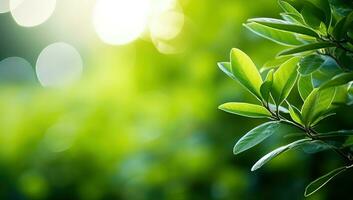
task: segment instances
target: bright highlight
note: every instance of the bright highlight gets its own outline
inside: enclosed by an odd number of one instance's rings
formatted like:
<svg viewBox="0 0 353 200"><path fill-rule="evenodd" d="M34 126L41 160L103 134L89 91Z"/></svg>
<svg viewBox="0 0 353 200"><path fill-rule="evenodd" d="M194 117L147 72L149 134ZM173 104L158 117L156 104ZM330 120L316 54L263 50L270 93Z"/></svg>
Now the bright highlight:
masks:
<svg viewBox="0 0 353 200"><path fill-rule="evenodd" d="M106 43L116 45L123 45L131 42L138 38L145 29L147 25L149 12L149 1L145 0L98 0L95 7L93 19L94 26L97 33L102 40Z"/></svg>
<svg viewBox="0 0 353 200"><path fill-rule="evenodd" d="M11 13L15 21L21 26L28 27L32 27L37 26L47 21L54 11L56 6L56 0L10 0L10 7Z"/></svg>

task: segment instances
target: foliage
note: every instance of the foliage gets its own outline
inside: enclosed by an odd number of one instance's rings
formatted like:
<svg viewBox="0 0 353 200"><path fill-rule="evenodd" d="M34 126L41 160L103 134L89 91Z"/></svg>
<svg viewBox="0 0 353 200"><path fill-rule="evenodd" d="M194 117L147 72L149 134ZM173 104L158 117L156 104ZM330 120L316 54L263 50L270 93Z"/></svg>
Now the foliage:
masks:
<svg viewBox="0 0 353 200"><path fill-rule="evenodd" d="M349 145L345 142L353 135L353 131L347 130L340 130L328 133L317 131L322 120L335 114L335 110L341 106L352 104L353 62L353 3L341 0L280 0L279 4L283 11L282 19L262 18L251 18L243 25L253 33L289 48L278 53L277 57L269 61L258 71L251 59L242 51L235 48L230 51L230 62L219 63L220 69L243 86L259 100L259 105L246 103L234 102L221 105L220 109L238 115L255 118L267 118L271 120L255 128L243 136L234 146L234 154L238 154L255 146L274 134L300 134L302 138L287 145L278 148L267 154L254 164L252 171L258 169L277 156L293 148L305 146L305 148L326 150L331 149L344 159L346 164L321 177L309 184L305 192L305 196L311 195L340 173L352 168L353 164L352 152L348 149ZM288 97L294 88L298 89L302 101L300 109L293 105ZM289 110L289 114L282 111Z"/></svg>

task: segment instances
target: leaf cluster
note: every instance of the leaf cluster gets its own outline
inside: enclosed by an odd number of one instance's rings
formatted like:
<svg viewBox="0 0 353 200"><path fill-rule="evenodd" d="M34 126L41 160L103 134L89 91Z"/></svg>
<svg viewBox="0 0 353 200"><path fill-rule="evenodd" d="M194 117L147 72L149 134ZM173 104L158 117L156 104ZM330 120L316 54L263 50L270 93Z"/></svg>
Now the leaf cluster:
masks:
<svg viewBox="0 0 353 200"><path fill-rule="evenodd" d="M314 153L320 151L331 149L344 158L346 162L345 166L338 168L310 183L306 189L305 196L311 195L337 175L353 166L351 153L343 150L349 143L335 141L348 141L349 137L353 135L353 130L340 130L325 133L315 131L322 120L335 114L335 109L340 106L353 104L353 91L352 87L353 77L353 2L341 0L279 0L279 5L283 11L280 15L282 19L264 18L254 18L247 20L244 26L255 34L279 44L288 47L274 58L265 63L259 70L248 55L237 48L233 48L230 53L230 61L218 63L219 68L226 74L243 86L258 100L259 104L253 104L246 102L231 102L220 105L220 109L230 113L252 118L266 118L270 120L251 130L238 140L233 149L235 155L241 153L255 146L274 134L280 134L284 136L294 134L301 136L301 138L287 145L279 147L260 158L252 167L252 171L259 169L265 164L281 154L292 149L300 147ZM288 96L294 89L298 90L303 104L298 108L288 100Z"/></svg>

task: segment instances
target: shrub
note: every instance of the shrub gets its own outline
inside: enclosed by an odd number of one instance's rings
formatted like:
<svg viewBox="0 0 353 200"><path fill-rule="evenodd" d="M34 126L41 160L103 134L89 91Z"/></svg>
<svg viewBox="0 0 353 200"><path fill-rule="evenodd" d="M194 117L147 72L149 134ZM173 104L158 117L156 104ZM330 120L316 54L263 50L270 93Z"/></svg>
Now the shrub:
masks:
<svg viewBox="0 0 353 200"><path fill-rule="evenodd" d="M264 123L245 134L234 146L234 154L239 154L255 146L274 134L289 135L297 135L300 139L272 151L264 156L253 165L252 171L256 170L277 156L291 149L300 147L308 149L312 152L316 152L331 149L344 158L347 163L343 166L339 167L315 180L306 187L305 196L313 194L338 174L353 168L353 156L349 148L352 144L350 138L353 134L353 130L340 130L328 132L319 132L318 128L322 120L336 114L334 110L341 106L353 104L353 89L352 85L353 75L353 2L341 0L280 0L279 4L283 11L280 15L283 19L263 18L256 18L250 19L243 25L249 30L262 37L284 46L288 46L288 49L278 53L277 57L265 63L259 71L253 62L244 52L235 48L230 51L230 62L224 62L218 63L219 68L226 74L246 88L260 103L254 104L243 102L229 102L218 107L222 110L234 114L252 118L269 118L269 122ZM293 88L297 88L302 102L301 108L296 107L287 99Z"/></svg>

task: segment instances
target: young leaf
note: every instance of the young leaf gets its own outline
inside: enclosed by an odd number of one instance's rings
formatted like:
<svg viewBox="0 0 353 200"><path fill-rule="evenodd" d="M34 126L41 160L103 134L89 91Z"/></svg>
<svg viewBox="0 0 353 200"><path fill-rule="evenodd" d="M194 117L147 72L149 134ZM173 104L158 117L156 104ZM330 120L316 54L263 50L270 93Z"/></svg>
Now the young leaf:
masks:
<svg viewBox="0 0 353 200"><path fill-rule="evenodd" d="M251 170L252 171L254 171L260 168L265 164L277 156L293 148L297 147L306 143L312 141L312 139L303 139L296 141L287 145L280 147L267 154L264 156L254 164Z"/></svg>
<svg viewBox="0 0 353 200"><path fill-rule="evenodd" d="M301 114L299 109L292 105L291 105L287 102L289 109L290 115L293 120L294 121L300 124L303 124L302 119Z"/></svg>
<svg viewBox="0 0 353 200"><path fill-rule="evenodd" d="M303 26L293 24L289 24L288 22L281 20L269 18L251 18L253 19L249 19L248 22L254 22L273 28L277 29L291 32L301 34L310 36L318 38L319 36L316 32L310 29Z"/></svg>
<svg viewBox="0 0 353 200"><path fill-rule="evenodd" d="M314 89L313 91L304 102L301 112L302 114L303 123L308 127L317 119L324 114L326 114L334 98L336 90L335 88L327 88L329 89L322 90Z"/></svg>
<svg viewBox="0 0 353 200"><path fill-rule="evenodd" d="M236 80L235 76L233 75L231 67L231 63L229 62L220 62L218 63L217 63L219 68L227 75L233 79Z"/></svg>
<svg viewBox="0 0 353 200"><path fill-rule="evenodd" d="M261 73L267 70L279 67L280 65L291 58L293 57L291 56L280 56L282 57L277 57L268 61L264 64L260 70Z"/></svg>
<svg viewBox="0 0 353 200"><path fill-rule="evenodd" d="M274 74L273 77L273 83L271 92L273 96L274 100L278 106L286 99L292 89L294 85L298 75L297 68L297 64L299 60L299 58L298 57L294 57L282 64Z"/></svg>
<svg viewBox="0 0 353 200"><path fill-rule="evenodd" d="M290 13L280 13L281 17L285 20L292 23L300 25L304 25L305 24L304 19L300 16L302 15L298 15Z"/></svg>
<svg viewBox="0 0 353 200"><path fill-rule="evenodd" d="M226 112L242 116L254 118L264 118L271 117L271 113L266 109L263 107L258 105L245 103L232 102L230 103L226 103L219 106L219 110L220 109Z"/></svg>
<svg viewBox="0 0 353 200"><path fill-rule="evenodd" d="M273 79L273 75L274 71L273 69L269 71L265 80L262 85L261 84L260 90L262 97L265 102L268 102L270 96L270 92L272 87Z"/></svg>
<svg viewBox="0 0 353 200"><path fill-rule="evenodd" d="M260 88L262 84L262 80L261 76L252 60L249 57L249 56L240 50L235 48L233 48L230 55L232 71L233 74L242 85L246 88L253 94L260 99L261 99Z"/></svg>
<svg viewBox="0 0 353 200"><path fill-rule="evenodd" d="M300 74L304 76L312 73L322 66L321 65L325 62L325 57L321 55L316 54L313 54L306 56L301 59L298 65L300 65L299 66L298 70Z"/></svg>
<svg viewBox="0 0 353 200"><path fill-rule="evenodd" d="M301 16L301 15L292 5L285 1L281 0L278 1L278 2L281 8L287 13L296 14L294 15Z"/></svg>
<svg viewBox="0 0 353 200"><path fill-rule="evenodd" d="M304 196L307 197L313 194L320 189L336 176L343 172L347 170L347 167L340 167L319 178L312 182L306 187Z"/></svg>
<svg viewBox="0 0 353 200"><path fill-rule="evenodd" d="M307 75L309 76L300 76L299 80L298 81L298 85L297 83L299 94L303 101L308 97L314 88L312 83L312 79L311 75Z"/></svg>
<svg viewBox="0 0 353 200"><path fill-rule="evenodd" d="M353 81L353 72L349 72L351 73L343 73L338 75L334 77L330 80L322 85L320 88L320 90L326 89L327 88L334 87L346 84L352 81Z"/></svg>
<svg viewBox="0 0 353 200"><path fill-rule="evenodd" d="M260 36L265 38L282 45L291 46L299 45L303 44L302 42L298 40L295 34L287 31L283 31L266 26L253 22L245 24L244 25L245 27L256 34Z"/></svg>
<svg viewBox="0 0 353 200"><path fill-rule="evenodd" d="M279 133L285 135L285 134L302 132L301 130L295 127L285 123L276 121L272 121L263 124L251 130L246 134L242 137L239 140L235 145L233 149L233 154L238 154L247 150L262 142L264 140L269 137L275 133Z"/></svg>
<svg viewBox="0 0 353 200"><path fill-rule="evenodd" d="M316 42L318 43L307 44L297 47L289 49L283 51L278 54L279 56L295 54L304 52L309 51L315 50L332 47L335 47L336 45L332 43L326 42Z"/></svg>

